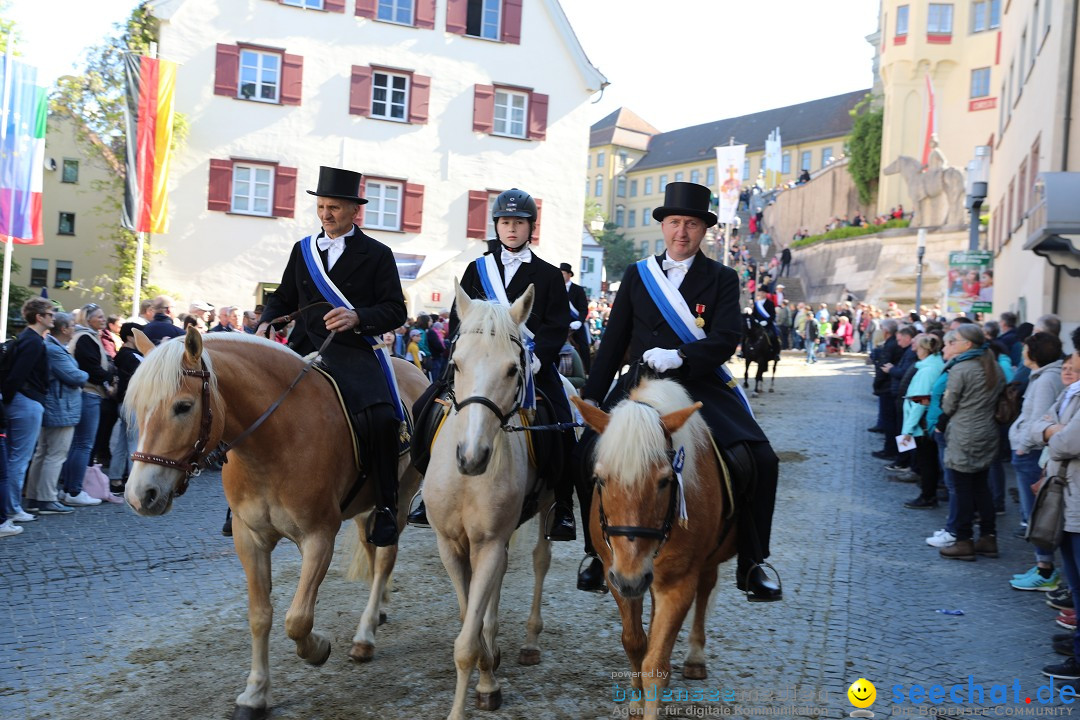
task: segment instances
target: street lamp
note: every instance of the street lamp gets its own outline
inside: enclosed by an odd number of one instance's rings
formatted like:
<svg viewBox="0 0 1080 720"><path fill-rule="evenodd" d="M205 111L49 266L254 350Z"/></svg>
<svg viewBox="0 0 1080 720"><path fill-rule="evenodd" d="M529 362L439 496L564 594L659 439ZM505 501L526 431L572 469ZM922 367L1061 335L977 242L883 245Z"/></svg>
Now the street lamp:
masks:
<svg viewBox="0 0 1080 720"><path fill-rule="evenodd" d="M979 246L979 219L981 207L987 196L991 146L984 145L975 147L975 156L967 166L967 174L965 185L967 196L966 207L971 211L971 217L969 231L969 250L977 250Z"/></svg>
<svg viewBox="0 0 1080 720"><path fill-rule="evenodd" d="M915 306L915 310L921 317L922 297L923 271L926 244L926 236L927 230L924 228L919 228L917 238L917 276Z"/></svg>

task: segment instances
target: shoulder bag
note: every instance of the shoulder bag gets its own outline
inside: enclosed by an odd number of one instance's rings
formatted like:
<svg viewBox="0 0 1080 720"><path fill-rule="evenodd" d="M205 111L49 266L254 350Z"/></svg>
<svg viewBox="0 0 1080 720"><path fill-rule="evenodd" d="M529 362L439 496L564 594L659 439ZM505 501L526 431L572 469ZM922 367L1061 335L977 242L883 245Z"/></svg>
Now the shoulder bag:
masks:
<svg viewBox="0 0 1080 720"><path fill-rule="evenodd" d="M1051 552L1059 546L1063 538L1065 506L1065 493L1067 489L1067 480L1068 460L1061 465L1060 473L1045 480L1039 490L1030 513L1025 539L1041 550Z"/></svg>

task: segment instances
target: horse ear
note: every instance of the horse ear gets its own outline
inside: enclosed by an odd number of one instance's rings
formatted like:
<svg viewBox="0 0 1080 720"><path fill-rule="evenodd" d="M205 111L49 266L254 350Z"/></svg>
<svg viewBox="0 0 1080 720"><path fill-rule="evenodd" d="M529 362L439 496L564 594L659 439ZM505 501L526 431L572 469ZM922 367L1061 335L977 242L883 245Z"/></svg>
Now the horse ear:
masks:
<svg viewBox="0 0 1080 720"><path fill-rule="evenodd" d="M689 419L694 414L704 405L700 401L691 406L668 414L661 417L661 423L669 435L678 431Z"/></svg>
<svg viewBox="0 0 1080 720"><path fill-rule="evenodd" d="M459 319L464 319L472 302L471 299L461 286L459 282L455 279L454 288L455 286L455 297L456 313Z"/></svg>
<svg viewBox="0 0 1080 720"><path fill-rule="evenodd" d="M140 329L136 328L133 331L133 335L135 340L136 348L144 357L154 350L156 346L145 335Z"/></svg>
<svg viewBox="0 0 1080 720"><path fill-rule="evenodd" d="M531 313L535 296L535 287L531 283L522 294L513 304L510 309L510 314L514 322L519 325L527 321Z"/></svg>
<svg viewBox="0 0 1080 720"><path fill-rule="evenodd" d="M201 333L193 326L188 326L184 340L185 351L184 362L197 368L201 363L203 348L203 343Z"/></svg>
<svg viewBox="0 0 1080 720"><path fill-rule="evenodd" d="M602 434L606 428L610 419L610 415L601 409L586 402L579 397L575 395L570 398L581 414L587 425L595 430L598 434Z"/></svg>

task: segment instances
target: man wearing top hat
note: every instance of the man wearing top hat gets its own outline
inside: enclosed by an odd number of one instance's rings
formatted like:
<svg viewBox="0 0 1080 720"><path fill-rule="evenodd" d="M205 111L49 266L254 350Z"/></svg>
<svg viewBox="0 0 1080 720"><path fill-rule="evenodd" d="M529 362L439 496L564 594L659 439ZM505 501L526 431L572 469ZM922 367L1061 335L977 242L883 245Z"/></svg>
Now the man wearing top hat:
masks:
<svg viewBox="0 0 1080 720"><path fill-rule="evenodd" d="M375 483L377 504L368 533L368 541L378 546L393 545L397 539L397 466L400 437L400 403L395 402L396 390L370 340L405 324L406 308L394 255L387 246L364 234L353 222L360 205L368 201L360 197L361 173L321 166L317 190L306 192L317 197L317 212L322 228L318 234L295 243L278 289L268 297L257 334L266 336L270 321L303 308L288 344L302 356L320 349L330 330L337 333L322 353L323 360L338 383L347 406L354 419L367 481Z"/></svg>
<svg viewBox="0 0 1080 720"><path fill-rule="evenodd" d="M575 275L569 263L563 262L559 267L563 277L568 296L571 320L570 327L575 346L582 360L586 374L589 372L591 360L590 345L590 336L587 325L588 301L584 288L580 284L573 283L571 279Z"/></svg>
<svg viewBox="0 0 1080 720"><path fill-rule="evenodd" d="M653 218L660 222L667 251L634 264L626 270L588 380L581 393L583 399L609 409L625 397L630 389L624 376L609 394L608 389L623 363L641 361L659 373L680 381L694 399L704 402L701 411L736 480L738 551L737 584L752 601L780 601L782 592L758 564L768 557L779 462L767 439L753 417L745 398L721 366L731 358L741 338L740 288L736 272L699 252L706 230L718 221L709 210L711 190L695 183L673 182L666 185L664 205L653 210ZM596 559L579 575L579 588L596 590L603 582L602 566ZM670 311L681 303L679 317ZM667 316L659 307L666 302Z"/></svg>

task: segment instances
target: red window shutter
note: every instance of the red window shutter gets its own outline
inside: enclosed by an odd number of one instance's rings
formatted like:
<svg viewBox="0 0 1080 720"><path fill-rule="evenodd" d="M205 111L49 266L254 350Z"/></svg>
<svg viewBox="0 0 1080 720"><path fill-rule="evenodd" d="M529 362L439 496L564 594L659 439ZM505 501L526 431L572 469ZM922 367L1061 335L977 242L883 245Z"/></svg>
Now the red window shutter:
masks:
<svg viewBox="0 0 1080 720"><path fill-rule="evenodd" d="M409 123L424 124L428 123L429 113L430 85L431 81L430 77L414 74L412 78L410 92Z"/></svg>
<svg viewBox="0 0 1080 720"><path fill-rule="evenodd" d="M529 102L528 138L538 140L546 140L546 135L548 112L549 96L537 93L530 93Z"/></svg>
<svg viewBox="0 0 1080 720"><path fill-rule="evenodd" d="M324 0L323 6L326 12L344 13L345 7L345 0Z"/></svg>
<svg viewBox="0 0 1080 720"><path fill-rule="evenodd" d="M473 123L475 132L489 133L493 131L494 113L494 86L476 84L474 90L474 112Z"/></svg>
<svg viewBox="0 0 1080 720"><path fill-rule="evenodd" d="M372 84L372 68L365 66L357 66L353 65L350 86L349 113L355 115L370 116L371 108Z"/></svg>
<svg viewBox="0 0 1080 720"><path fill-rule="evenodd" d="M284 54L282 66L280 101L284 105L301 105L303 60L302 56L296 55Z"/></svg>
<svg viewBox="0 0 1080 720"><path fill-rule="evenodd" d="M227 212L231 209L231 189L233 166L232 161L228 160L210 159L207 210Z"/></svg>
<svg viewBox="0 0 1080 720"><path fill-rule="evenodd" d="M466 33L467 27L468 5L468 0L447 0L446 28L446 32L462 35Z"/></svg>
<svg viewBox="0 0 1080 720"><path fill-rule="evenodd" d="M468 191L467 238L486 240L488 196L487 191Z"/></svg>
<svg viewBox="0 0 1080 720"><path fill-rule="evenodd" d="M406 232L418 233L421 231L423 210L424 186L419 184L405 183L404 188L404 197L401 229Z"/></svg>
<svg viewBox="0 0 1080 720"><path fill-rule="evenodd" d="M503 42L515 44L520 44L521 39L522 11L523 0L503 0L502 34L501 38Z"/></svg>
<svg viewBox="0 0 1080 720"><path fill-rule="evenodd" d="M219 95L236 97L238 88L239 49L236 45L217 44L214 94Z"/></svg>
<svg viewBox="0 0 1080 720"><path fill-rule="evenodd" d="M416 0L415 13L415 24L417 28L431 29L435 28L436 0Z"/></svg>
<svg viewBox="0 0 1080 720"><path fill-rule="evenodd" d="M372 19L375 19L377 14L377 0L356 0L355 12L356 16L364 17Z"/></svg>
<svg viewBox="0 0 1080 720"><path fill-rule="evenodd" d="M540 234L542 211L542 199L534 198L537 208L537 218L534 226L534 230L532 236L532 244L536 245L540 245Z"/></svg>
<svg viewBox="0 0 1080 720"><path fill-rule="evenodd" d="M275 171L273 206L273 217L294 218L297 186L297 168L278 166Z"/></svg>

